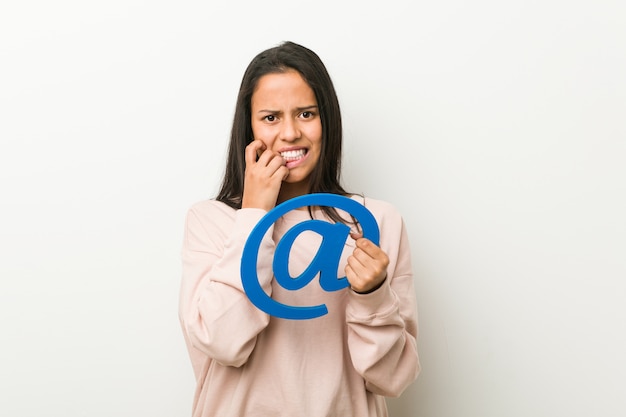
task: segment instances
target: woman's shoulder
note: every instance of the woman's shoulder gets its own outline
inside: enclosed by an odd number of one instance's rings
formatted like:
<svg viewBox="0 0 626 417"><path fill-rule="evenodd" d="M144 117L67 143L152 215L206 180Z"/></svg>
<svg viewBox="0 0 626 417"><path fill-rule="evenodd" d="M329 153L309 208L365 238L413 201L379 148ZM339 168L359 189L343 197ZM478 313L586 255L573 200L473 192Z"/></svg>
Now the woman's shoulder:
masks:
<svg viewBox="0 0 626 417"><path fill-rule="evenodd" d="M206 199L193 203L188 210L187 217L190 218L194 218L201 223L206 224L214 224L219 225L232 220L234 217L237 210L220 201L213 199Z"/></svg>
<svg viewBox="0 0 626 417"><path fill-rule="evenodd" d="M189 211L198 212L205 212L219 214L217 213L231 214L236 212L237 210L224 203L212 198L198 201L194 203L190 206Z"/></svg>
<svg viewBox="0 0 626 417"><path fill-rule="evenodd" d="M210 251L217 247L221 246L231 231L235 216L236 210L221 202L212 199L195 202L188 209L185 221L185 247L192 250L201 251Z"/></svg>
<svg viewBox="0 0 626 417"><path fill-rule="evenodd" d="M365 206L373 215L377 223L380 233L380 242L382 247L390 253L391 249L401 238L404 232L405 226L404 220L400 212L395 205L388 201L361 195L351 197Z"/></svg>
<svg viewBox="0 0 626 417"><path fill-rule="evenodd" d="M398 231L402 229L404 225L404 220L399 210L391 203L385 200L375 198L365 195L352 195L351 198L364 205L364 207L370 211L376 220L381 231L389 232Z"/></svg>
<svg viewBox="0 0 626 417"><path fill-rule="evenodd" d="M396 216L401 217L401 215L397 208L391 203L387 201L360 194L356 194L351 196L352 199L357 201L367 208L371 212L376 216L390 216L394 217Z"/></svg>

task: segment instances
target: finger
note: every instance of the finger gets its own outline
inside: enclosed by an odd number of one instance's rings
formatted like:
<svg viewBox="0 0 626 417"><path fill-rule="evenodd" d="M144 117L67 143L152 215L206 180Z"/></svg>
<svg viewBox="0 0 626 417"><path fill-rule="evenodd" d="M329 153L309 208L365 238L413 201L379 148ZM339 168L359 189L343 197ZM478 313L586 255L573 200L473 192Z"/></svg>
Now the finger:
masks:
<svg viewBox="0 0 626 417"><path fill-rule="evenodd" d="M345 269L344 267L344 272L350 286L353 286L357 284L356 280L357 282L356 276L353 270L349 264L346 264Z"/></svg>
<svg viewBox="0 0 626 417"><path fill-rule="evenodd" d="M352 256L362 265L364 269L372 272L377 275L381 274L389 266L389 259L386 253L381 249L370 241L365 240L354 249Z"/></svg>
<svg viewBox="0 0 626 417"><path fill-rule="evenodd" d="M360 238L356 240L356 247L360 249L368 255L373 258L379 258L385 252L381 248L366 238Z"/></svg>
<svg viewBox="0 0 626 417"><path fill-rule="evenodd" d="M289 174L289 169L285 166L286 162L279 154L277 154L270 159L265 168L267 170L267 174L271 179L279 184L286 179ZM268 151L264 152L268 154Z"/></svg>
<svg viewBox="0 0 626 417"><path fill-rule="evenodd" d="M359 258L358 254L354 254L349 256L347 260L347 266L349 266L355 276L362 276L367 270L367 265L363 261L363 260Z"/></svg>
<svg viewBox="0 0 626 417"><path fill-rule="evenodd" d="M348 262L344 270L347 279L351 286L360 286L362 281L352 265Z"/></svg>
<svg viewBox="0 0 626 417"><path fill-rule="evenodd" d="M279 153L269 150L264 150L258 159L257 163L261 166L270 168L273 171L277 169L282 165L286 163L283 157Z"/></svg>
<svg viewBox="0 0 626 417"><path fill-rule="evenodd" d="M289 175L289 169L285 166L283 165L277 169L272 176L274 178L280 178L281 182L285 180L286 180Z"/></svg>
<svg viewBox="0 0 626 417"><path fill-rule="evenodd" d="M268 168L274 171L278 169L286 164L286 162L283 157L279 154L274 152L265 151L263 157L263 161L267 160L266 165Z"/></svg>
<svg viewBox="0 0 626 417"><path fill-rule="evenodd" d="M366 268L357 261L353 259L346 266L344 270L347 279L350 285L350 287L356 291L361 291L365 290L374 277L370 274Z"/></svg>
<svg viewBox="0 0 626 417"><path fill-rule="evenodd" d="M259 152L263 152L266 148L265 144L261 141L257 139L252 142L246 147L245 154L245 160L247 165L251 165L257 162L257 158L259 154Z"/></svg>

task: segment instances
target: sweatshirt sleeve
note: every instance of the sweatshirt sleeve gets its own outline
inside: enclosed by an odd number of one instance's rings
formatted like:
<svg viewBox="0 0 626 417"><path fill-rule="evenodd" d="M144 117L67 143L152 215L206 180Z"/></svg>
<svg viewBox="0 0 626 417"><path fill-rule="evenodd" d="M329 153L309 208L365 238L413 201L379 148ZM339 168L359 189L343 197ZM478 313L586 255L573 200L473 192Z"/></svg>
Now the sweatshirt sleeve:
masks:
<svg viewBox="0 0 626 417"><path fill-rule="evenodd" d="M414 287L409 244L404 222L398 213L394 211L392 215L378 220L381 231L381 248L386 252L390 259L387 279L379 289L369 294L358 294L350 291L346 315L348 330L348 346L354 367L364 379L368 390L377 394L390 397L397 397L416 379L420 371L420 366L417 349L418 328L416 298Z"/></svg>
<svg viewBox="0 0 626 417"><path fill-rule="evenodd" d="M194 348L202 352L223 365L237 367L244 364L255 347L257 335L268 325L269 316L254 306L244 292L240 274L241 257L245 243L252 229L266 212L259 209L242 209L235 212L227 212L214 201L199 208L193 207L187 214L182 254L182 277L179 314L186 340ZM272 265L274 246L271 227L261 243L259 250L258 274L259 282L264 291L271 295Z"/></svg>

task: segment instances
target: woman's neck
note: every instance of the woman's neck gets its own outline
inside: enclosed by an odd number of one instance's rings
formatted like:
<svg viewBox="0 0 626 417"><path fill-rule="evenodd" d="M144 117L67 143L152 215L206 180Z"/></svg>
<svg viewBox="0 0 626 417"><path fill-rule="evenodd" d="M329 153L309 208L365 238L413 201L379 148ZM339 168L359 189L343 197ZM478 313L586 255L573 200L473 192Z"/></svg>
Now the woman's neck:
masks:
<svg viewBox="0 0 626 417"><path fill-rule="evenodd" d="M277 200L277 204L284 202L291 199L302 195L309 194L309 190L308 185L306 187L299 183L289 183L283 182Z"/></svg>

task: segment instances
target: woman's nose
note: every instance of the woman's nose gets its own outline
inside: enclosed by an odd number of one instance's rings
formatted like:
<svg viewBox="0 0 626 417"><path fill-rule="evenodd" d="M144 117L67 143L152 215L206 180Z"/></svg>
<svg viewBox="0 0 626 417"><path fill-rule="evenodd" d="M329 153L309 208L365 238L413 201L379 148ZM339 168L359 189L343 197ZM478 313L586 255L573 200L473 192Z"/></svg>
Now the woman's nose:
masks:
<svg viewBox="0 0 626 417"><path fill-rule="evenodd" d="M292 141L296 139L300 136L300 133L296 122L290 119L285 119L281 126L280 139L287 141Z"/></svg>

